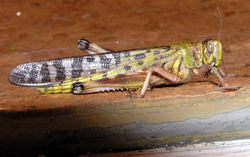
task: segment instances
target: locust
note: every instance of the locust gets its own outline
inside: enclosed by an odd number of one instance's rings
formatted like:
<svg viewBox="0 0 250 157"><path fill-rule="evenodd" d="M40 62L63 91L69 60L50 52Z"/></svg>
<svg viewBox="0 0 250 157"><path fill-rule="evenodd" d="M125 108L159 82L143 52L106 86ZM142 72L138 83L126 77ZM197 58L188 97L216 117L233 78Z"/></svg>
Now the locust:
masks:
<svg viewBox="0 0 250 157"><path fill-rule="evenodd" d="M220 41L213 39L204 40L203 42L193 42L185 41L163 46L125 50L121 51L115 51L103 48L96 44L84 39L80 39L78 42L78 47L82 50L88 53L88 55L66 58L62 58L21 64L12 69L8 78L10 82L16 85L27 86L32 86L39 87L38 90L43 94L73 93L74 94L85 94L98 92L124 90L135 90L139 91L139 96L143 97L148 89L156 85L167 84L185 83L191 79L193 75L198 75L205 70L205 74L214 74L218 79L222 87L227 88L228 84L224 81L223 77L225 74L220 67L222 59L222 45Z"/></svg>

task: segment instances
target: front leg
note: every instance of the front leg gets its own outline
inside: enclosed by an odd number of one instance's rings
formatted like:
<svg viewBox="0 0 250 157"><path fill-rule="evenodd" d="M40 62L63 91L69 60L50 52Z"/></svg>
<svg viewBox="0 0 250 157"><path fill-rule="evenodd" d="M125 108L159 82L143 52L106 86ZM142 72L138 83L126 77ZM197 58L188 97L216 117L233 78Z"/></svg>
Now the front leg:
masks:
<svg viewBox="0 0 250 157"><path fill-rule="evenodd" d="M232 78L234 78L238 76L235 74L230 74L223 72L222 68L220 66L218 69L220 73L223 77Z"/></svg>
<svg viewBox="0 0 250 157"><path fill-rule="evenodd" d="M212 74L213 72L217 77L221 83L223 87L227 87L228 85L229 84L225 83L224 79L223 79L215 67L211 66L212 70ZM224 73L223 72L223 74L224 74Z"/></svg>
<svg viewBox="0 0 250 157"><path fill-rule="evenodd" d="M220 81L222 85L223 86L215 90L237 90L242 87L240 86L242 85L237 85L229 86L224 80L219 73L216 68L211 66L212 72L213 73L215 74Z"/></svg>

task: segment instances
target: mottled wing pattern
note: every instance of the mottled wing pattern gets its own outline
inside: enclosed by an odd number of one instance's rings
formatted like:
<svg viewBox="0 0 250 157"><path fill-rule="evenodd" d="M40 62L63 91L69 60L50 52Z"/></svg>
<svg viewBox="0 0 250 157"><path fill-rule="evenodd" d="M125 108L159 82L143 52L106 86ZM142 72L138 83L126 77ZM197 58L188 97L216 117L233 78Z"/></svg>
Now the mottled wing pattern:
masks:
<svg viewBox="0 0 250 157"><path fill-rule="evenodd" d="M101 71L115 66L116 62L114 61L114 57L110 54L97 55L83 56L69 58L55 59L47 61L33 62L29 63L21 64L15 67L10 73L9 77L9 81L14 84L26 86L47 86L53 84L53 83L62 81L66 79L72 78L76 78L82 76L86 76L90 74L96 73L97 71Z"/></svg>
<svg viewBox="0 0 250 157"><path fill-rule="evenodd" d="M18 65L10 72L9 79L10 82L17 85L28 86L48 86L58 82L73 78L84 77L98 73L104 73L109 70L117 68L117 67L125 69L125 73L136 72L145 66L151 66L154 62L158 62L168 56L169 51L170 47L168 45L163 47L159 47L148 49L139 49L116 52L94 55L82 56L67 58L62 58L44 61L36 62L32 62ZM147 62L151 64L145 64L146 58L147 56L153 60ZM129 65L133 62L133 66ZM166 51L168 53L162 53Z"/></svg>

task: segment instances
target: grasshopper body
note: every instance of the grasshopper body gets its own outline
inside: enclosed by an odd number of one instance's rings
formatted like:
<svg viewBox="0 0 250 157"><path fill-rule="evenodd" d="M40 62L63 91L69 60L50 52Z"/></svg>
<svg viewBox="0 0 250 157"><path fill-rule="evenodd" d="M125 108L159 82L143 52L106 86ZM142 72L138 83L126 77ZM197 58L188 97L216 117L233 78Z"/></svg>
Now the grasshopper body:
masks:
<svg viewBox="0 0 250 157"><path fill-rule="evenodd" d="M82 94L96 92L129 89L141 89L140 95L144 95L149 85L171 83L181 83L189 80L193 73L198 74L200 69L205 66L209 66L209 73L215 73L224 87L226 85L223 80L218 71L222 57L222 47L220 42L216 40L206 40L202 42L193 43L191 42L182 42L166 46L119 51L116 52L104 49L93 43L89 43L87 40L81 39L78 43L79 48L86 51L92 55L64 58L60 58L51 60L27 63L18 65L10 72L9 79L10 82L17 85L28 86L39 86L38 90L42 93L46 94L57 93L67 93Z"/></svg>

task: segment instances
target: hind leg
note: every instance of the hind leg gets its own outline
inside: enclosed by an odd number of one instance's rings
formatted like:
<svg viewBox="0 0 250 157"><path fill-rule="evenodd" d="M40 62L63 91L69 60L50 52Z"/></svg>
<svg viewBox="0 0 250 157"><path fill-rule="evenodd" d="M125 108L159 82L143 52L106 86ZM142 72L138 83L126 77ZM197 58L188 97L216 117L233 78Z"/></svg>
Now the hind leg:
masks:
<svg viewBox="0 0 250 157"><path fill-rule="evenodd" d="M80 39L77 44L78 44L78 48L81 50L85 51L90 54L99 54L103 53L114 52L114 51L106 49L105 49L94 43L89 42L89 41L84 39Z"/></svg>

